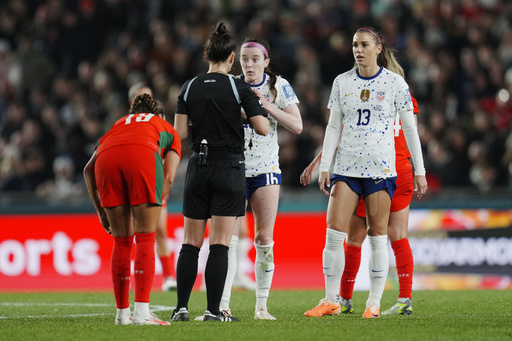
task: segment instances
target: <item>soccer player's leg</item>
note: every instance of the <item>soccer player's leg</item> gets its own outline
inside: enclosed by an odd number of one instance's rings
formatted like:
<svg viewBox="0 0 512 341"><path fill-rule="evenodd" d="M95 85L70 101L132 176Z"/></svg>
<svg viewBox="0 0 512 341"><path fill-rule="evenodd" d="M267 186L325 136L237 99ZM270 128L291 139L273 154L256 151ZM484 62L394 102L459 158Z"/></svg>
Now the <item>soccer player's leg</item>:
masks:
<svg viewBox="0 0 512 341"><path fill-rule="evenodd" d="M369 297L366 304L366 309L363 315L364 318L371 318L380 317L380 303L386 282L389 265L389 261L387 251L387 231L392 193L390 194L385 188L374 192L364 198L367 215L367 219L369 227L368 234L371 249L370 264L370 290ZM377 182L381 184L387 180Z"/></svg>

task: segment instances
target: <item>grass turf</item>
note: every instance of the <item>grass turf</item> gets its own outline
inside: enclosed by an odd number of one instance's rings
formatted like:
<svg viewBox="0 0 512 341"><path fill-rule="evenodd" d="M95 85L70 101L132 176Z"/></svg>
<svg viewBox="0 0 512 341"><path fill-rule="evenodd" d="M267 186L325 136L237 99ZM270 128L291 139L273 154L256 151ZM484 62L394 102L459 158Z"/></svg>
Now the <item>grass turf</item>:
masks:
<svg viewBox="0 0 512 341"><path fill-rule="evenodd" d="M512 291L417 291L413 293L414 314L410 316L385 316L378 319L361 319L368 292L355 292L353 298L355 313L351 315L329 316L318 318L303 317L303 312L315 306L323 295L322 291L272 291L269 300L269 311L276 317L277 321L257 321L253 319L255 299L254 292L233 292L231 306L233 314L242 321L235 323L199 322L195 321L174 323L169 327L155 326L114 326L115 306L113 293L0 293L0 340L7 340L188 340L257 340L261 341L280 340L483 340L512 340ZM151 308L162 319L169 320L176 300L176 292L153 292L151 300ZM189 307L191 319L203 313L206 306L205 293L193 292ZM394 304L396 292L386 291L382 303L382 311Z"/></svg>

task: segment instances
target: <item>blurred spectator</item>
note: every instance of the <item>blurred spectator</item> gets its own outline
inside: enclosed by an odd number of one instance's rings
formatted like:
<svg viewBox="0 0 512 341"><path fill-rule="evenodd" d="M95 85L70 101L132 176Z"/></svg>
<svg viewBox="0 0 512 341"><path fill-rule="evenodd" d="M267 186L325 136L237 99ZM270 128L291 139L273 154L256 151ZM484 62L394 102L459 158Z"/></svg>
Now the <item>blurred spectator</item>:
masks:
<svg viewBox="0 0 512 341"><path fill-rule="evenodd" d="M46 181L37 186L35 190L36 196L53 201L64 201L68 202L74 198L86 192L83 181L77 181L73 160L69 156L61 155L54 159L52 168L53 170L54 178Z"/></svg>
<svg viewBox="0 0 512 341"><path fill-rule="evenodd" d="M300 137L284 133L280 135L281 163L288 177L283 179L283 189L298 184L298 174L306 161L321 148L327 113L326 106L330 88L335 77L353 66L351 34L357 27L370 24L379 28L397 51L412 92L419 102L418 124L426 157L427 175L442 188L457 186L472 186L482 191L511 184L512 154L512 99L512 3L506 0L438 1L269 1L161 1L49 0L43 1L7 0L0 3L0 189L32 191L45 181L56 182L59 169L51 167L60 155L68 155L66 171L72 170L79 177L98 139L115 120L126 113L127 89L138 81L150 84L159 100L165 103L171 122L180 86L185 80L205 71L201 46L215 23L223 19L239 38L257 35L269 41L274 53L272 68L291 82L300 101L305 126ZM51 186L39 186L38 193L52 193ZM235 64L233 73L240 74L240 68Z"/></svg>

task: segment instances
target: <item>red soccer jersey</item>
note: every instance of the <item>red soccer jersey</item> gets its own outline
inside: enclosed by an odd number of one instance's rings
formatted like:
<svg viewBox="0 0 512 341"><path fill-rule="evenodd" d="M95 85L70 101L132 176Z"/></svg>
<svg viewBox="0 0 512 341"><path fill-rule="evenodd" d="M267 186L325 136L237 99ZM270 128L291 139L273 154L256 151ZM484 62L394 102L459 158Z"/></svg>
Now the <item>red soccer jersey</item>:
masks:
<svg viewBox="0 0 512 341"><path fill-rule="evenodd" d="M151 148L163 158L168 150L174 150L181 157L181 141L176 131L172 125L166 121L155 115L150 113L141 113L128 115L116 121L112 127L100 140L98 144L97 151L98 156L102 151L115 146L130 144L136 144L145 146Z"/></svg>

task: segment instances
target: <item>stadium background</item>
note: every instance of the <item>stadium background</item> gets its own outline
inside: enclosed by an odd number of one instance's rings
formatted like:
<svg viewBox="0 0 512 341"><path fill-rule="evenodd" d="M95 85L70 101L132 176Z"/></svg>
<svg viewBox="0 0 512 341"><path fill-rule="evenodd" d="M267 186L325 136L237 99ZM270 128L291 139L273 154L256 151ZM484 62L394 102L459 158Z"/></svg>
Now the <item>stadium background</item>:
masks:
<svg viewBox="0 0 512 341"><path fill-rule="evenodd" d="M155 97L165 102L170 123L181 83L206 70L201 47L216 22L224 21L240 43L246 36L258 35L270 41L271 68L289 80L299 98L304 130L298 137L280 129L280 154L283 177L280 210L276 230L276 288L322 288L323 282L320 264L324 238L326 198L312 185L301 189L298 179L301 172L321 147L327 115L326 104L333 78L352 67L351 36L362 25L373 25L382 31L389 46L395 47L414 96L419 100L418 124L429 182L429 195L412 203L410 234L416 264L414 289L511 288L512 262L512 136L511 132L512 106L512 4L505 0L426 1L306 1L296 0L222 1L32 0L7 0L0 3L0 290L46 290L109 289L108 264L111 242L102 230L85 193L81 172L100 136L128 110L128 87L142 80L154 89ZM175 253L179 248L182 224L181 199L184 172L189 154L185 153L169 205L169 244ZM357 281L360 291L366 288L364 265ZM387 288L397 288L392 269ZM232 72L240 73L239 65Z"/></svg>

